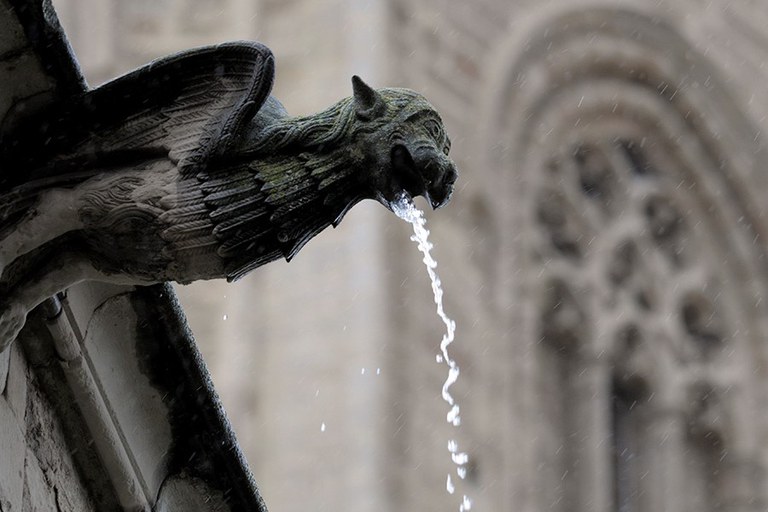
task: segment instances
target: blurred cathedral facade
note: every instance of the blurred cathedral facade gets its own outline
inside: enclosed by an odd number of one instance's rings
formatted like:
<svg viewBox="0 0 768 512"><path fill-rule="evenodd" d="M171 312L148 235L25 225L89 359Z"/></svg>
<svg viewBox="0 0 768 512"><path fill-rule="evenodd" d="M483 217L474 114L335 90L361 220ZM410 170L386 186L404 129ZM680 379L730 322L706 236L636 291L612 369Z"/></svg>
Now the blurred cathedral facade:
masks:
<svg viewBox="0 0 768 512"><path fill-rule="evenodd" d="M350 76L357 73L374 86L406 86L422 92L443 115L461 175L452 204L427 215L447 301L446 309L459 325L453 352L462 372L453 391L462 408L462 427L449 427L440 391L447 370L434 362L442 334L425 273L407 225L374 203L356 206L338 229L321 234L292 261L269 264L236 283L211 282L176 288L260 489L271 510L458 510L459 498L445 491L446 473L454 470L445 444L454 438L469 455L468 474L457 490L472 497L476 511L764 511L768 506L768 264L768 180L764 142L768 128L768 9L761 1L451 0L56 0L54 4L90 84L95 85L157 57L189 47L235 39L260 39L276 53L277 81L273 92L293 115L317 111L351 93Z"/></svg>

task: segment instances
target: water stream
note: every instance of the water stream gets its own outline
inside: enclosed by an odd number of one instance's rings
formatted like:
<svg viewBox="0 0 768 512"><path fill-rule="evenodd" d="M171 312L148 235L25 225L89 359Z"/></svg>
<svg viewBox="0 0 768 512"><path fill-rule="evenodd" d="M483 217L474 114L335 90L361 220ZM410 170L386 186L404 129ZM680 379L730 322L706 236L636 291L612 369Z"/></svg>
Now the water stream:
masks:
<svg viewBox="0 0 768 512"><path fill-rule="evenodd" d="M448 350L449 345L454 341L455 329L455 322L446 315L443 304L443 292L440 279L436 271L437 263L431 254L432 245L428 239L429 232L426 228L426 220L422 211L416 208L410 197L404 194L391 204L395 214L412 225L414 233L411 238L418 246L419 251L423 254L423 261L426 267L431 283L438 315L445 325L446 331L440 344L440 353L436 355L436 361L448 365L448 375L442 387L442 397L450 408L446 418L447 422L454 427L459 427L461 423L460 407L448 390L458 379L460 370L455 360L450 357ZM452 461L456 466L456 475L463 480L466 476L466 464L468 460L467 453L459 451L458 443L452 439L447 444L449 453ZM463 495L459 508L459 512L465 512L471 509L472 503L467 495ZM448 473L446 483L446 490L451 494L455 494L455 486L453 482L451 473Z"/></svg>

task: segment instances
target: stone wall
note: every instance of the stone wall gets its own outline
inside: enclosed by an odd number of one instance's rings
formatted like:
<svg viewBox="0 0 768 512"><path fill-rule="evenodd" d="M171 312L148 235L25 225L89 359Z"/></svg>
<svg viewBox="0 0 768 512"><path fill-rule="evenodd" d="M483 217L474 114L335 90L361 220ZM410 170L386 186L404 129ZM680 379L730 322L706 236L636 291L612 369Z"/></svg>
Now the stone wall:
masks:
<svg viewBox="0 0 768 512"><path fill-rule="evenodd" d="M41 390L36 377L31 371L18 343L0 355L0 451L3 455L3 462L0 466L0 510L4 512L39 512L51 510L97 510L78 472L54 408Z"/></svg>

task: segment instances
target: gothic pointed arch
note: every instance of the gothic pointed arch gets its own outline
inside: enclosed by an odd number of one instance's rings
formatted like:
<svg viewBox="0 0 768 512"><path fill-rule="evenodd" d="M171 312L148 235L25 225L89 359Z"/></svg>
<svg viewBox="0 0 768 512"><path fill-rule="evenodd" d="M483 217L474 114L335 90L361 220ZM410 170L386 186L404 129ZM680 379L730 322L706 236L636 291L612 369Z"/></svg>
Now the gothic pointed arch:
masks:
<svg viewBox="0 0 768 512"><path fill-rule="evenodd" d="M638 8L596 7L575 9L563 4L540 9L498 52L485 96L485 127L479 138L494 178L485 194L501 215L498 272L509 284L502 300L514 306L508 320L519 382L527 383L514 397L507 428L531 438L517 458L540 472L519 480L511 493L534 510L741 510L745 503L767 503L764 487L768 425L748 413L752 407L764 408L767 364L765 330L768 263L766 256L768 191L760 133L740 109L717 65L654 12ZM534 434L519 417L538 414L542 429Z"/></svg>

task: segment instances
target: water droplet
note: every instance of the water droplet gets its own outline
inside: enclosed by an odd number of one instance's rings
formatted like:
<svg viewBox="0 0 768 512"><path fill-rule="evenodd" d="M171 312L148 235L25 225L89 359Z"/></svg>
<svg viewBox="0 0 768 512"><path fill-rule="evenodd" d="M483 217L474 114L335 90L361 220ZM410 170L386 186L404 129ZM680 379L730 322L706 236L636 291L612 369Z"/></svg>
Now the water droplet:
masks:
<svg viewBox="0 0 768 512"><path fill-rule="evenodd" d="M320 430L321 432L325 432L326 428L326 424L323 422L322 424L321 422Z"/></svg>
<svg viewBox="0 0 768 512"><path fill-rule="evenodd" d="M446 485L446 489L448 493L453 494L455 490L455 488L451 478L450 473L447 477Z"/></svg>
<svg viewBox="0 0 768 512"><path fill-rule="evenodd" d="M223 315L223 319L225 322L228 318L228 315L226 314Z"/></svg>
<svg viewBox="0 0 768 512"><path fill-rule="evenodd" d="M379 375L380 375L381 371L381 369L379 368L376 369L376 374Z"/></svg>
<svg viewBox="0 0 768 512"><path fill-rule="evenodd" d="M452 453L451 456L452 460L455 464L460 466L464 465L468 461L468 457L466 453L462 452L460 453Z"/></svg>

